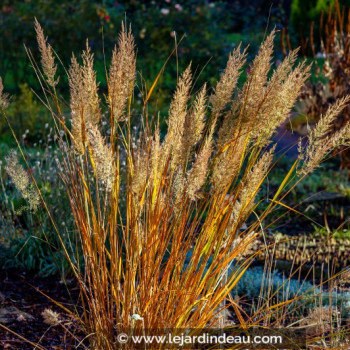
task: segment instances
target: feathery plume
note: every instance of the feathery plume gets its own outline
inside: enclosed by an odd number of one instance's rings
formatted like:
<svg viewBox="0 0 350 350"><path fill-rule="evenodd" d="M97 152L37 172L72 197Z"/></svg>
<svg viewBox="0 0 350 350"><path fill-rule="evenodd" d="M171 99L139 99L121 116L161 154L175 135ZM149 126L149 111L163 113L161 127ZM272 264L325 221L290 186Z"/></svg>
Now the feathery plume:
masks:
<svg viewBox="0 0 350 350"><path fill-rule="evenodd" d="M255 198L259 191L261 187L262 183L265 178L271 164L276 145L269 150L265 152L257 162L249 173L247 173L245 177L242 181L241 191L237 200L234 205L230 222L230 226L235 228L239 227L247 218L251 212L255 204Z"/></svg>
<svg viewBox="0 0 350 350"><path fill-rule="evenodd" d="M258 142L262 147L268 144L271 137L277 128L288 116L298 96L303 85L309 74L310 66L306 66L304 62L300 64L294 69L293 68L297 55L297 50L291 52L273 73L271 79L267 82L267 74L270 68L270 63L272 51L273 37L270 36L266 41L263 47L260 51L260 61L254 60L251 76L246 83L233 108L224 115L222 126L219 130L217 143L219 150L235 139L240 140L241 145L248 144L253 141ZM228 162L233 158L238 159L238 154L234 154L234 149L239 152L242 148L231 146L226 155L219 158L226 157ZM255 71L260 72L263 76L256 77ZM257 90L252 85L257 84L261 87ZM237 161L230 164L236 165ZM234 139L232 135L236 135Z"/></svg>
<svg viewBox="0 0 350 350"><path fill-rule="evenodd" d="M87 125L97 125L101 118L100 101L98 94L98 85L96 82L96 73L93 68L93 55L90 50L89 46L87 41L86 45L86 49L82 54L83 65L81 67L73 54L69 71L70 101L71 114L72 116L72 132L74 145L77 152L81 154L85 153L86 131L85 129Z"/></svg>
<svg viewBox="0 0 350 350"><path fill-rule="evenodd" d="M275 32L273 31L266 39L259 49L259 53L255 58L252 64L248 75L248 79L245 83L242 90L238 95L229 111L225 115L222 125L219 130L218 138L217 142L219 149L224 146L233 139L233 134L242 145L242 141L247 144L251 136L251 132L259 128L255 128L258 118L258 113L265 95L267 78L271 65L273 50L273 43ZM228 162L231 157L237 158L237 155L233 155L232 147L226 155ZM245 56L240 59L243 60Z"/></svg>
<svg viewBox="0 0 350 350"><path fill-rule="evenodd" d="M255 123L258 118L257 114L263 101L266 91L266 84L269 71L270 71L273 52L273 43L275 35L275 31L272 31L262 44L257 55L252 64L248 75L248 79L244 85L239 100L241 102L240 111L240 116L244 122L248 122Z"/></svg>
<svg viewBox="0 0 350 350"><path fill-rule="evenodd" d="M144 197L144 193L147 185L148 179L148 154L146 150L140 147L136 150L133 162L132 179L132 184L131 186L133 194L133 203L136 213L140 213L139 209L142 207L142 200Z"/></svg>
<svg viewBox="0 0 350 350"><path fill-rule="evenodd" d="M201 139L205 124L206 102L207 101L206 94L206 83L197 95L193 104L191 113L186 115L185 124L185 128L186 132L184 134L183 147L184 159L187 159L189 153L192 147L196 145Z"/></svg>
<svg viewBox="0 0 350 350"><path fill-rule="evenodd" d="M162 178L165 165L164 161L164 157L162 157L162 146L160 142L160 138L159 123L155 130L153 139L151 145L152 153L151 151L150 159L149 182L152 193L152 211L157 202L155 199L157 198L161 183L161 178ZM160 198L162 198L162 194L160 194Z"/></svg>
<svg viewBox="0 0 350 350"><path fill-rule="evenodd" d="M350 95L349 95L337 100L333 105L329 107L325 116L320 118L319 122L316 125L310 132L308 136L308 143L304 151L301 146L299 148L300 152L299 159L304 161L302 167L296 172L300 175L307 175L315 169L329 153L342 144L350 142L350 125L348 124L334 134L330 133L333 124L335 119L348 104L350 101Z"/></svg>
<svg viewBox="0 0 350 350"><path fill-rule="evenodd" d="M111 64L108 81L109 95L109 104L115 121L118 122L122 120L128 97L131 95L135 77L136 64L136 60L134 38L131 32L131 28L127 30L124 23L122 23L122 29L119 35L118 42L118 47L116 46L113 51Z"/></svg>
<svg viewBox="0 0 350 350"><path fill-rule="evenodd" d="M104 185L107 192L111 191L113 187L115 178L115 174L116 170L115 162L111 148L106 144L97 126L93 125L88 125L87 128L88 139L91 149L92 156L94 164L94 168L96 175L97 179Z"/></svg>
<svg viewBox="0 0 350 350"><path fill-rule="evenodd" d="M58 313L50 309L46 308L41 314L43 318L45 324L49 325L50 326L56 326L60 324L61 322L60 318Z"/></svg>
<svg viewBox="0 0 350 350"><path fill-rule="evenodd" d="M82 56L83 63L82 70L83 81L84 91L83 89L85 106L84 111L84 116L86 123L90 123L95 125L99 122L101 117L100 104L100 100L98 94L98 84L96 81L96 73L93 68L94 60L93 55L89 46L88 41L86 41L86 50L83 51Z"/></svg>
<svg viewBox="0 0 350 350"><path fill-rule="evenodd" d="M262 100L261 104L256 113L255 123L258 125L252 131L252 138L260 138L260 143L262 146L268 143L270 138L277 128L288 116L305 82L309 75L310 66L306 66L305 61L301 63L293 69L293 64L295 63L297 56L297 50L291 52L274 72L269 82L267 83L265 95Z"/></svg>
<svg viewBox="0 0 350 350"><path fill-rule="evenodd" d="M241 54L241 45L239 45L230 55L225 69L219 81L216 86L214 93L210 99L212 106L212 113L215 117L221 112L230 101L237 83L238 78L240 74L240 71L245 63L246 59L246 48Z"/></svg>
<svg viewBox="0 0 350 350"><path fill-rule="evenodd" d="M57 67L55 63L51 45L47 43L47 38L45 38L44 32L36 18L35 21L35 28L37 39L38 44L41 55L41 60L43 71L47 79L47 83L53 88L58 84L58 80L59 79L55 80L56 70L57 72Z"/></svg>
<svg viewBox="0 0 350 350"><path fill-rule="evenodd" d="M175 173L172 185L173 193L173 203L175 212L177 212L181 208L181 204L183 199L184 191L186 184L185 176L183 168L179 168L177 172Z"/></svg>
<svg viewBox="0 0 350 350"><path fill-rule="evenodd" d="M164 144L164 156L166 161L171 153L171 163L170 165L171 169L175 169L179 164L183 164L182 160L183 156L182 147L183 149L183 141L184 129L187 112L187 104L189 99L189 95L192 83L191 66L190 64L187 69L182 74L178 82L177 87L170 105L169 113L168 130Z"/></svg>
<svg viewBox="0 0 350 350"><path fill-rule="evenodd" d="M232 135L227 136L227 140L229 136L231 142L229 145L225 146L226 142L220 139L220 132L219 135L219 139L217 143L218 149L222 149L222 147L226 146L226 150L221 154L219 156L215 163L212 176L212 179L214 186L217 190L221 190L225 188L230 184L231 184L233 179L238 176L240 169L244 152L246 152L246 143L247 135L243 133L239 130L238 130Z"/></svg>
<svg viewBox="0 0 350 350"><path fill-rule="evenodd" d="M215 127L215 122L211 128L210 132L206 139L202 148L197 155L194 163L191 169L188 174L187 179L186 190L188 195L191 200L194 200L199 197L198 192L204 184L207 177L209 160L212 153L213 135Z"/></svg>
<svg viewBox="0 0 350 350"><path fill-rule="evenodd" d="M28 174L24 169L19 163L18 156L12 151L6 158L6 163L5 169L8 174L11 178L16 188L20 192L24 199L28 201L30 209L33 211L36 211L40 204L40 198L37 191L31 183Z"/></svg>
<svg viewBox="0 0 350 350"><path fill-rule="evenodd" d="M70 89L70 105L72 121L72 132L74 147L78 153L83 154L85 150L85 135L84 108L83 104L84 102L84 84L82 70L77 60L73 54L69 71L69 75L68 77Z"/></svg>

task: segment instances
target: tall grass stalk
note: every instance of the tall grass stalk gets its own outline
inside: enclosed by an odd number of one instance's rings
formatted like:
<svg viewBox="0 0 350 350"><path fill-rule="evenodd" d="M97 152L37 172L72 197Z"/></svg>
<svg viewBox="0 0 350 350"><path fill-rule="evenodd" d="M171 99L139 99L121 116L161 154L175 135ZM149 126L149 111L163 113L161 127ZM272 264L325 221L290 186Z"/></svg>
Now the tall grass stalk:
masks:
<svg viewBox="0 0 350 350"><path fill-rule="evenodd" d="M104 96L99 93L92 53L88 43L79 60L74 55L68 72L71 123L65 121L61 100L57 93L56 66L52 48L47 42L40 24L35 22L39 46L42 57L42 71L28 50L44 93L43 102L49 109L56 123L59 147L62 153L61 174L70 204L67 210L73 215L77 239L82 247L84 265L79 266L80 257L71 255L62 238L63 250L80 287L83 311L79 316L94 349L116 349L116 336L121 329L140 328L156 329L175 328L201 328L213 325L221 311L231 305L243 323L244 319L230 294L252 260L244 256L244 251L261 232L261 222L282 200L293 184L315 168L338 144L349 140L349 128L345 128L335 139L327 139L329 122L348 102L348 98L341 99L319 123L299 157L276 192L260 219L250 220L248 228L239 232L259 203L256 198L272 165L275 149L271 139L277 128L288 116L309 73L309 67L303 63L296 65L297 51L292 51L271 75L274 31L267 37L249 68L247 80L240 89L237 82L246 60L246 52L239 47L230 54L227 65L215 87L202 86L194 95L191 65L180 76L169 109L166 137L161 137L160 123L147 115L153 89L145 92L142 112L136 116L133 103L136 80L136 57L133 37L129 28L123 25L106 74L108 93ZM8 100L0 83L0 105L4 114ZM13 162L8 166L15 184L18 165ZM108 113L108 126L102 124L105 109ZM24 183L32 183L40 191L33 176ZM59 238L61 233L52 218L52 224ZM42 196L38 193L44 209L50 214Z"/></svg>

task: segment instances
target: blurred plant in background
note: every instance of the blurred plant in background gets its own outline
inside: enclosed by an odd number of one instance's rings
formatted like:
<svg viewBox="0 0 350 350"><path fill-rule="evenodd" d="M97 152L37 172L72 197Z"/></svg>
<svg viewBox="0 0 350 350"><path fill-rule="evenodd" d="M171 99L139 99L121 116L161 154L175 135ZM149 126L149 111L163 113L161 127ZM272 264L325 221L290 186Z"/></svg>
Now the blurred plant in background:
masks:
<svg viewBox="0 0 350 350"><path fill-rule="evenodd" d="M84 1L57 2L50 0L43 1L33 0L20 2L4 0L0 20L0 27L2 34L0 41L0 74L5 81L9 91L18 93L18 82L27 83L38 91L39 87L34 73L27 64L26 51L23 47L23 42L30 50L34 50L31 26L35 17L46 26L50 42L60 54L62 62L67 62L73 52L84 47L85 38L89 38L90 45L96 53L97 61L96 68L102 91L107 89L104 71L103 57L103 46L105 51L112 50L116 34L116 24L126 17L132 19L139 60L138 68L148 84L157 75L166 59L174 49L177 43L181 41L177 51L179 69L184 70L183 62L191 60L200 84L208 80L212 83L219 77L217 67L224 66L230 51L242 41L245 45L251 43L251 55L255 53L270 20L272 28L285 15L282 1L272 7L270 2L256 0L252 2L238 1L231 2L217 1L145 1ZM177 64L171 64L163 73L162 84L157 96L157 108L161 109L170 102L168 97L176 84ZM65 77L62 67L58 66L61 76Z"/></svg>
<svg viewBox="0 0 350 350"><path fill-rule="evenodd" d="M339 1L335 0L332 7L329 7L328 12L322 13L319 25L319 36L315 35L316 40L312 39L309 44L315 56L315 48L319 48L320 52L316 55L324 57L324 64L320 67L316 67L316 73L319 79L315 81L310 81L306 84L301 97L303 101L302 112L306 116L299 121L312 127L326 111L329 106L334 103L337 99L345 96L350 93L349 77L350 69L350 43L349 39L350 29L350 11L340 5ZM329 132L334 134L346 124L350 119L350 110L348 106L343 112L339 114L330 127ZM340 168L350 169L350 154L347 146L335 150L340 156L341 161ZM311 24L310 32L311 38L313 35L313 27Z"/></svg>
<svg viewBox="0 0 350 350"><path fill-rule="evenodd" d="M43 107L27 84L25 83L20 84L20 95L13 97L8 112L8 116L11 123L18 133L18 137L23 139L26 142L32 145L37 141L42 140L48 137L43 133L49 130L41 126L51 124L51 120L48 112ZM9 144L13 143L13 139L10 134L10 131L7 124L4 119L0 119L0 130L2 142Z"/></svg>
<svg viewBox="0 0 350 350"><path fill-rule="evenodd" d="M297 0L291 0L291 22L298 37L301 42L312 39L309 37L310 31L310 26L312 22L316 24L318 29L319 19L322 13L327 11L330 6L334 5L335 0L313 0L309 1Z"/></svg>

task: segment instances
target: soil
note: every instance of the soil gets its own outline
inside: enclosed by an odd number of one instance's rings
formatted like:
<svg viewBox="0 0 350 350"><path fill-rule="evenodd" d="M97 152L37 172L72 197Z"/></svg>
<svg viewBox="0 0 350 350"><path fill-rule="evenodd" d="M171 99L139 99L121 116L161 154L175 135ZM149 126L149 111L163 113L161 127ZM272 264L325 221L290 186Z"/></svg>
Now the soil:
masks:
<svg viewBox="0 0 350 350"><path fill-rule="evenodd" d="M58 277L42 278L30 275L24 272L20 273L16 271L0 271L0 349L23 350L36 348L33 344L26 342L23 338L37 345L37 349L53 350L62 349L80 349L77 346L83 335L79 330L77 321L67 315L52 301L37 290L39 290L48 296L71 310L75 300L78 300L79 290L74 285L70 284L69 287L70 295L68 294L66 285L60 281ZM59 318L60 324L56 326L51 326L45 323L42 313L45 309L49 309L60 314ZM10 330L19 335L12 334Z"/></svg>

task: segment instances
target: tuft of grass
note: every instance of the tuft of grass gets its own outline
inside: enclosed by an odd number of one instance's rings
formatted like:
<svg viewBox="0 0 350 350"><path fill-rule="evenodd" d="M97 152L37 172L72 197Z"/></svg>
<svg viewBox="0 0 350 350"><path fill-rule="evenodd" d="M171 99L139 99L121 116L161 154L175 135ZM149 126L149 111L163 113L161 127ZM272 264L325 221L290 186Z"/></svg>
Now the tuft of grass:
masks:
<svg viewBox="0 0 350 350"><path fill-rule="evenodd" d="M218 314L229 306L233 307L241 323L249 326L259 322L243 315L230 295L254 258L244 256L245 250L257 236L263 234L261 223L283 200L296 184L316 168L339 143L349 141L348 125L335 136L327 136L328 126L350 99L342 99L332 106L309 137L309 143L300 149L300 155L290 169L285 169L285 175L262 214L241 232L241 228L259 204L257 196L268 173L273 166L275 148L271 139L277 128L288 116L309 73L309 67L304 63L296 64L297 51L292 51L275 70L271 72L275 31L268 35L249 67L245 83L238 89L237 83L246 61L246 50L236 49L232 53L218 83L212 89L206 85L197 89L190 65L179 77L176 90L169 107L167 133L161 138L158 119L148 115L150 99L159 75L152 87L144 86L136 78L136 58L133 38L130 29L123 25L106 75L108 95L100 96L94 68L94 57L88 44L79 59L73 56L68 76L71 95L69 119L62 112L63 102L57 92L56 60L38 22L36 24L39 47L42 54L42 70L28 50L29 57L43 88L42 101L52 114L61 156L59 167L69 202L69 211L73 218L73 230L82 249L71 253L71 248L40 190L40 184L32 172L24 175L26 186L36 190L41 207L32 203L29 208L46 214L80 288L82 312L78 314L92 347L98 349L115 349L118 332L124 329L149 329L184 328L199 329L216 324ZM138 87L143 98L141 112L133 107L134 90ZM273 306L265 304L265 315L262 321L291 301ZM8 99L0 85L0 105L5 118ZM14 184L21 183L17 175L24 172L9 171ZM21 155L29 166L24 151L17 140Z"/></svg>

